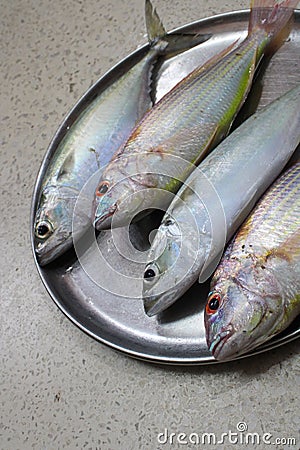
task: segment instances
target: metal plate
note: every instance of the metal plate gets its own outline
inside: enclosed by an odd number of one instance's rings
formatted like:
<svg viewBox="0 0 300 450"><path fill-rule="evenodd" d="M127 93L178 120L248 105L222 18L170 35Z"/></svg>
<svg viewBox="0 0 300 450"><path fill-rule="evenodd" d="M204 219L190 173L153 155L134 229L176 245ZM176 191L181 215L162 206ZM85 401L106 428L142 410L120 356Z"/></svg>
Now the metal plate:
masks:
<svg viewBox="0 0 300 450"><path fill-rule="evenodd" d="M80 264L74 251L70 251L50 265L41 268L36 260L40 276L52 298L65 315L82 330L97 340L131 356L154 362L174 364L204 364L216 362L209 352L206 345L203 315L203 308L208 290L208 283L201 285L195 285L173 306L158 317L148 318L144 312L141 298L132 298L129 293L141 288L141 281L137 278L143 274L144 265L130 262L119 253L119 249L115 247L115 238L109 230L98 235L98 244L105 261L109 262L115 270L116 276L108 279L108 287L116 292L120 284L124 296L116 295L97 285L92 279L105 282L104 266L97 256L98 249L95 245L88 249L85 255L85 269ZM193 23L175 31L213 33L213 37L206 43L164 63L160 70L156 96L159 98L197 65L201 64L234 41L246 37L249 15L249 11L240 11L216 16ZM251 94L239 115L239 121L243 120L255 109L259 109L300 82L300 10L295 12L295 21L289 39L270 61L264 65L253 87ZM149 46L144 46L124 60L103 77L84 95L65 120L55 136L44 159L35 187L31 215L31 235L32 247L34 242L33 223L42 179L57 147L68 128L91 101L97 95L124 73L138 60ZM130 228L130 238L134 246L140 249L147 247L149 231L157 226L157 217L153 215ZM300 317L290 327L277 337L243 357L269 350L297 338L300 334ZM126 251L128 232L120 228L116 236L119 243L124 243ZM135 283L126 285L126 275L137 276Z"/></svg>

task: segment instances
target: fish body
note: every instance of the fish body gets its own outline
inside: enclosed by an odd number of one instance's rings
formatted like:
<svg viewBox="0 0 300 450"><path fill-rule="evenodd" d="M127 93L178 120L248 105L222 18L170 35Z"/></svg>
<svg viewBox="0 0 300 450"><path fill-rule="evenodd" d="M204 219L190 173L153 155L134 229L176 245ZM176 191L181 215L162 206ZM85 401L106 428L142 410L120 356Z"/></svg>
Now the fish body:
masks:
<svg viewBox="0 0 300 450"><path fill-rule="evenodd" d="M137 120L151 106L151 102L148 89L149 84L146 78L153 56L152 52L96 98L71 127L59 145L47 171L41 187L41 196L35 220L36 248L36 253L41 264L47 264L72 246L73 239L72 232L72 221L76 202L83 187L93 174L102 169L110 160L115 150L129 134ZM89 214L76 218L82 222L81 226L77 223L77 229L85 230L91 221ZM45 235L38 230L44 227L48 227Z"/></svg>
<svg viewBox="0 0 300 450"><path fill-rule="evenodd" d="M252 116L226 138L200 165L188 178L170 205L154 238L149 255L149 263L145 268L143 292L145 310L150 315L158 314L174 303L196 280L205 281L217 266L226 244L250 212L260 197L281 172L296 148L300 141L300 86L297 86L262 110Z"/></svg>
<svg viewBox="0 0 300 450"><path fill-rule="evenodd" d="M208 347L216 358L221 360L235 357L248 351L265 342L285 329L300 312L300 161L282 175L266 193L255 208L229 245L211 282L211 292L206 306L205 321Z"/></svg>
<svg viewBox="0 0 300 450"><path fill-rule="evenodd" d="M96 97L92 102L80 115L68 131L60 143L49 165L41 185L41 193L35 219L35 246L36 254L41 265L47 264L71 247L73 240L72 227L75 204L82 189L90 178L105 167L118 147L127 139L136 123L152 105L151 78L155 66L160 56L176 53L207 40L211 35L186 36L167 35L165 30L156 12L152 7L150 0L146 0L146 21L149 40L149 48L137 63L130 68L127 72ZM89 211L76 211L76 232L79 237L90 224L92 211L91 205ZM92 182L84 194L92 199L95 187Z"/></svg>
<svg viewBox="0 0 300 450"><path fill-rule="evenodd" d="M266 50L292 15L291 7L298 2L285 2L284 7L273 6L275 2L254 1L251 14L248 37L237 47L231 46L202 67L197 68L170 91L150 110L136 126L126 143L122 145L102 174L95 196L94 206L95 212L95 225L97 229L122 226L130 222L137 213L152 207L155 200L155 207L165 207L165 191L176 192L182 183L193 169L215 145L225 137L229 130L232 122L243 103L251 86L255 70ZM181 163L178 158L190 163Z"/></svg>

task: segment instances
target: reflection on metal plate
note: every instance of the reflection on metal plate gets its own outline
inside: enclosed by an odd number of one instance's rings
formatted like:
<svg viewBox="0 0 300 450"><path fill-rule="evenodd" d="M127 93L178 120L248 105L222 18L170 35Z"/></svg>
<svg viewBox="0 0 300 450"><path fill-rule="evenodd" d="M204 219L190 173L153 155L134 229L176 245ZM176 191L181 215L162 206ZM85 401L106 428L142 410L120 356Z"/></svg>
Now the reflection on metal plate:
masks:
<svg viewBox="0 0 300 450"><path fill-rule="evenodd" d="M121 228L113 235L111 231L103 232L98 236L97 245L92 245L83 255L84 265L79 262L74 251L70 251L62 257L48 266L42 267L36 262L41 277L49 293L60 309L77 325L88 334L101 342L135 357L154 362L174 364L204 364L216 362L207 349L203 319L203 309L208 290L208 284L194 286L174 305L158 317L149 318L144 312L142 300L137 293L141 291L141 277L144 265L138 262L130 262L126 256L126 251L132 251L131 246L138 250L140 260L144 260L149 243L149 232L157 227L160 217L153 215L130 227L130 231ZM165 62L158 73L157 100L161 97L193 69L233 42L246 36L248 24L249 11L241 11L221 15L199 21L181 28L175 31L198 31L202 33L213 33L213 37L205 43ZM265 63L257 78L250 95L240 114L237 122L243 120L256 109L261 108L300 82L300 11L297 10L292 31L288 40L268 63ZM121 62L95 84L82 98L67 117L52 141L41 168L35 188L31 219L33 223L42 178L58 144L69 127L95 96L125 72L131 63L138 59L144 50L140 49ZM300 336L299 317L286 331L249 354L262 352L283 344ZM113 269L115 277L105 279L105 268L108 263Z"/></svg>

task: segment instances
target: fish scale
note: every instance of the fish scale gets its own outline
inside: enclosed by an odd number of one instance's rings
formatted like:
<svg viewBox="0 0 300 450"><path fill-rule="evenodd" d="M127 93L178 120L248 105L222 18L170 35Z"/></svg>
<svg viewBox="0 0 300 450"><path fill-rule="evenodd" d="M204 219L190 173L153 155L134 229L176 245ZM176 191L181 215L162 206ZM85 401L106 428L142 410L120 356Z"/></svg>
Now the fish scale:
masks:
<svg viewBox="0 0 300 450"><path fill-rule="evenodd" d="M300 200L295 202L296 195L299 190L300 172L300 162L289 171L285 175L274 188L271 193L267 194L263 202L259 204L256 214L248 220L238 238L237 242L246 242L251 241L255 242L259 241L261 246L267 249L283 245L286 237L284 231L295 232L300 228ZM278 223L282 224L279 229Z"/></svg>
<svg viewBox="0 0 300 450"><path fill-rule="evenodd" d="M264 54L271 49L276 49L282 38L281 34L292 17L292 8L298 0L288 0L283 4L279 4L275 1L265 4L258 0L252 0L251 5L250 23L248 35L244 41L238 45L234 43L213 58L202 67L197 68L181 81L148 112L134 129L127 141L122 145L101 175L94 199L94 225L98 230L127 225L136 216L142 212L153 207L154 201L156 208L165 209L169 192L175 193L194 168L228 133L235 117L243 104L251 86L255 70ZM174 161L179 157L182 161L182 168ZM145 193L145 188L154 188Z"/></svg>
<svg viewBox="0 0 300 450"><path fill-rule="evenodd" d="M262 198L230 244L211 282L211 292L206 307L205 320L208 346L217 359L224 359L244 353L268 340L285 329L300 312L300 161L298 161L279 178ZM219 303L214 311L209 308L211 299L217 299Z"/></svg>
<svg viewBox="0 0 300 450"><path fill-rule="evenodd" d="M230 111L232 103L236 102L240 103L245 95L245 88L253 74L249 74L257 49L257 37L251 37L240 45L238 62L236 53L228 55L217 64L212 66L209 71L203 73L203 69L196 71L181 82L154 107L144 118L134 132L132 138L128 141L120 155L130 153L138 148L146 150L161 144L167 151L168 147L168 139L172 139L174 134L181 134L181 130L187 131L200 123L209 129L216 127L225 115L227 122L223 125L228 128L228 120L232 121L237 111ZM197 137L199 138L198 145L194 150L193 162L198 159L200 145L205 145L208 139L202 128L201 134L198 130ZM181 152L180 156L190 158L190 145L185 152ZM246 76L243 86L241 87L241 79ZM155 142L149 138L155 134ZM201 106L202 115L199 115L199 105ZM171 149L176 153L178 147ZM226 77L230 77L230 84Z"/></svg>

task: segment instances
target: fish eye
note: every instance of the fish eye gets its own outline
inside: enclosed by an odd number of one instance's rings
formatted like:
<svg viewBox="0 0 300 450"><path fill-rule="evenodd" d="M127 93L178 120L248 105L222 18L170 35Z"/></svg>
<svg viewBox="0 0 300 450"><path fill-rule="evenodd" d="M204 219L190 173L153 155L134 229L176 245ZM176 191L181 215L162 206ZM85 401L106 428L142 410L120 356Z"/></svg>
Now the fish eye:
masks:
<svg viewBox="0 0 300 450"><path fill-rule="evenodd" d="M155 277L155 273L153 269L147 269L144 274L144 278L146 278L146 279Z"/></svg>
<svg viewBox="0 0 300 450"><path fill-rule="evenodd" d="M50 222L44 220L37 223L35 230L35 234L38 239L45 239L49 237L52 233L53 232L53 228Z"/></svg>
<svg viewBox="0 0 300 450"><path fill-rule="evenodd" d="M109 182L105 180L100 183L96 191L96 196L100 197L102 196L108 191L110 183Z"/></svg>
<svg viewBox="0 0 300 450"><path fill-rule="evenodd" d="M207 301L206 308L206 313L210 315L215 313L219 308L221 303L221 297L219 293L212 293L209 297Z"/></svg>
<svg viewBox="0 0 300 450"><path fill-rule="evenodd" d="M148 282L152 282L154 278L158 275L158 269L152 264L146 268L146 269L144 273L144 280Z"/></svg>
<svg viewBox="0 0 300 450"><path fill-rule="evenodd" d="M174 223L172 219L168 218L164 223L165 226L170 226Z"/></svg>

